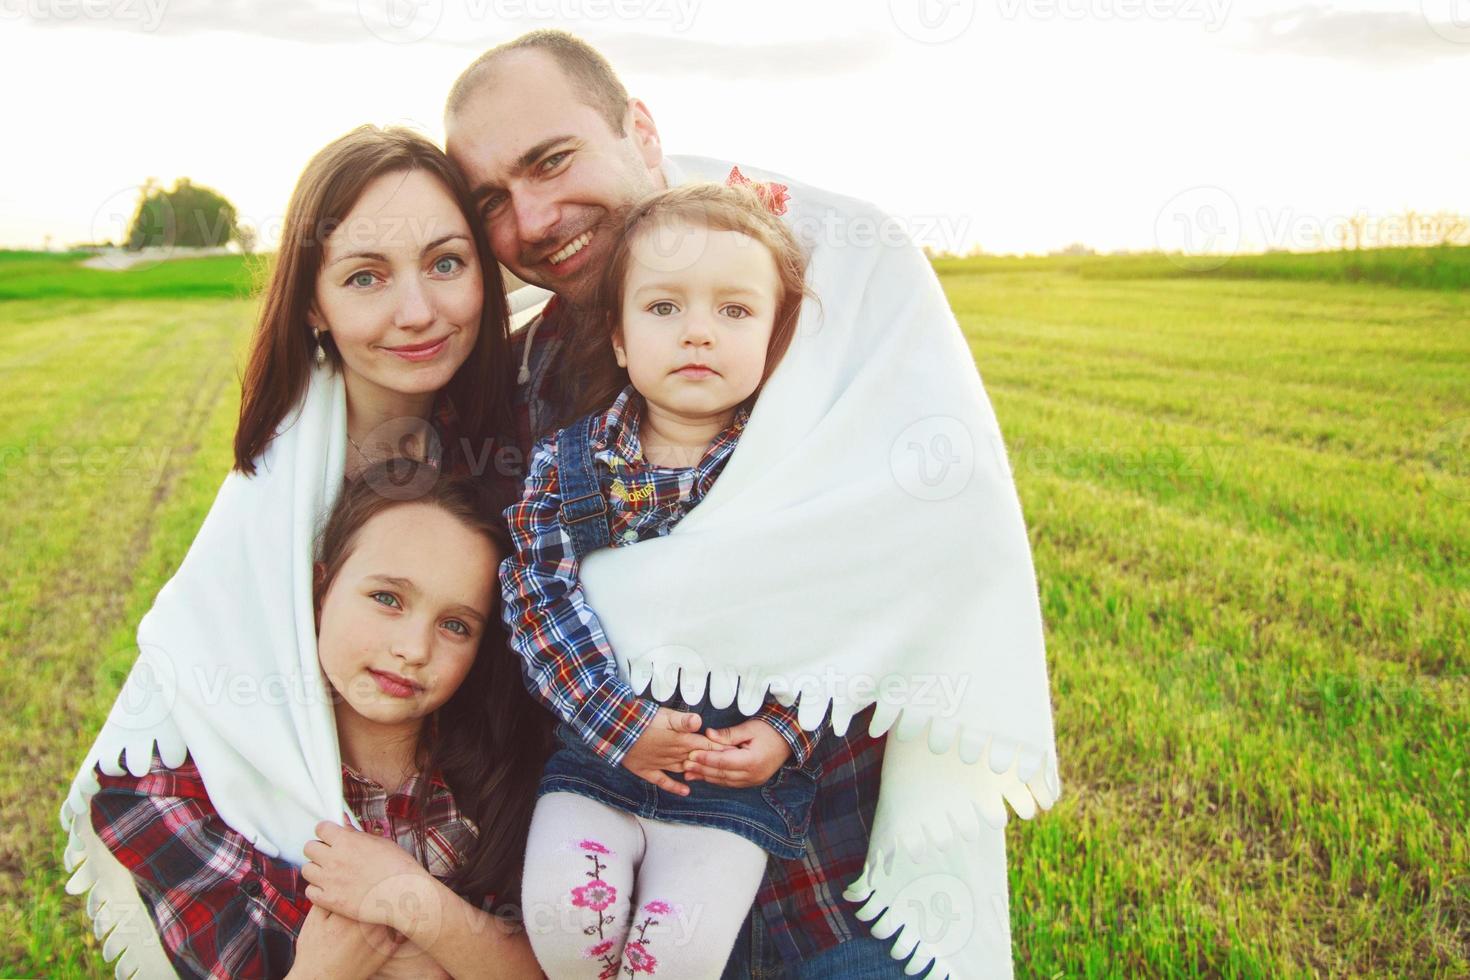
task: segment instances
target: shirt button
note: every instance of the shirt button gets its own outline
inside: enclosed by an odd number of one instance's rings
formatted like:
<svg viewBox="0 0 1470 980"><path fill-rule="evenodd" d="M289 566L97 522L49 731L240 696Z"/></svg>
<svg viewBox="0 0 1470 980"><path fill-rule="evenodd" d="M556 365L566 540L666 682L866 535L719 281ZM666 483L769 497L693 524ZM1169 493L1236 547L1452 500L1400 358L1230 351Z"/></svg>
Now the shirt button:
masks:
<svg viewBox="0 0 1470 980"><path fill-rule="evenodd" d="M242 882L240 887L242 892L248 896L253 898L259 896L262 891L262 887L258 879L251 877L246 879Z"/></svg>
<svg viewBox="0 0 1470 980"><path fill-rule="evenodd" d="M628 530L623 533L622 537L624 541L631 542L637 541L638 535L636 531Z"/></svg>

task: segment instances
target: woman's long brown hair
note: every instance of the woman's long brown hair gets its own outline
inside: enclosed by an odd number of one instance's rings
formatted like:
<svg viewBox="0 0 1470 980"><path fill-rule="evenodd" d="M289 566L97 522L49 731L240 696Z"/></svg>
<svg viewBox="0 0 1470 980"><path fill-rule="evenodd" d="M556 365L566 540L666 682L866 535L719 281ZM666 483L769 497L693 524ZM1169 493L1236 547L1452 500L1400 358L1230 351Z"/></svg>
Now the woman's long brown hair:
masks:
<svg viewBox="0 0 1470 980"><path fill-rule="evenodd" d="M421 731L416 751L420 774L416 801L418 846L423 849L426 830L423 816L430 798L432 773L441 774L462 813L475 823L479 837L446 884L478 907L493 893L497 909L513 915L518 904L525 846L542 768L550 752L552 715L526 692L517 655L512 651L496 608L487 623L473 664L461 685ZM495 522L494 504L484 483L473 477L440 473L434 480L421 482L423 463L397 458L372 464L344 489L321 535L320 559L325 567L315 586L317 608L352 551L363 527L376 516L395 507L413 504L434 506L491 542L498 556L508 555L512 547L505 529ZM383 492L383 487L426 486L421 493L410 498Z"/></svg>
<svg viewBox="0 0 1470 980"><path fill-rule="evenodd" d="M326 240L351 211L367 185L384 175L419 169L438 178L457 203L472 233L484 284L483 310L477 340L466 360L445 388L458 416L464 445L477 455L512 436L510 360L505 289L464 181L438 146L408 128L363 125L332 142L313 157L298 180L287 209L281 242L262 299L260 313L242 381L240 414L234 444L235 469L253 476L256 460L307 389L316 345L306 315L314 297ZM323 335L323 349L340 371L343 363L329 333Z"/></svg>
<svg viewBox="0 0 1470 980"><path fill-rule="evenodd" d="M803 299L814 295L803 282L808 258L793 233L750 189L711 183L693 183L658 192L635 204L625 215L620 234L600 278L592 307L569 337L562 376L576 393L566 417L556 421L561 426L587 413L606 409L629 382L627 370L617 365L610 340L619 325L632 247L639 235L678 222L709 230L741 232L769 249L778 273L778 304L760 385L741 405L751 409L766 381L781 361L795 334Z"/></svg>

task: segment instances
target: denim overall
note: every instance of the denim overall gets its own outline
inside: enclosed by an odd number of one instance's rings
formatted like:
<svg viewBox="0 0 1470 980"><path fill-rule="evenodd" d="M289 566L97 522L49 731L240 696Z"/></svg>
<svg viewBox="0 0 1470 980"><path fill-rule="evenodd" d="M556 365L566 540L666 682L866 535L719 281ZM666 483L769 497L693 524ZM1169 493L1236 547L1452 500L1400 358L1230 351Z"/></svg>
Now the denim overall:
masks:
<svg viewBox="0 0 1470 980"><path fill-rule="evenodd" d="M558 791L575 793L644 818L724 829L751 841L777 857L793 859L803 855L820 768L814 757L802 767L791 756L764 786L736 789L698 781L687 783L691 794L681 797L655 786L623 767L610 764L590 749L564 721L556 726L558 747L546 764L537 795ZM596 415L588 415L567 427L558 438L558 477L562 496L561 521L579 560L590 552L610 544L608 501L596 476L591 447L591 428ZM697 711L706 728L725 728L748 719L734 703L723 709L711 706L707 696L697 704L688 704L677 695L658 703L678 711Z"/></svg>

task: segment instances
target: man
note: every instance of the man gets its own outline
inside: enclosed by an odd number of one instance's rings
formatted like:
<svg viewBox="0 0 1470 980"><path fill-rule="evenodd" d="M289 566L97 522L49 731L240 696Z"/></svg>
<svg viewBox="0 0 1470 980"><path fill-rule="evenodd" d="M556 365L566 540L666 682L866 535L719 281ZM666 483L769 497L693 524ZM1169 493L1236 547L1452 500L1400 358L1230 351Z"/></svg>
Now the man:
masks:
<svg viewBox="0 0 1470 980"><path fill-rule="evenodd" d="M557 372L560 355L578 324L578 309L589 303L625 208L682 173L676 162L665 159L658 129L646 104L628 94L606 61L592 47L561 31L536 31L489 51L469 67L456 82L445 105L448 152L468 180L495 257L519 278L556 293L546 311L516 336L522 448L568 420L569 383ZM855 716L845 738L828 731L815 748L822 770L805 858L789 861L773 859L726 968L725 977L851 978L902 977L905 962L891 958L888 942L875 939L841 891L864 870L886 740L867 736L870 709Z"/></svg>

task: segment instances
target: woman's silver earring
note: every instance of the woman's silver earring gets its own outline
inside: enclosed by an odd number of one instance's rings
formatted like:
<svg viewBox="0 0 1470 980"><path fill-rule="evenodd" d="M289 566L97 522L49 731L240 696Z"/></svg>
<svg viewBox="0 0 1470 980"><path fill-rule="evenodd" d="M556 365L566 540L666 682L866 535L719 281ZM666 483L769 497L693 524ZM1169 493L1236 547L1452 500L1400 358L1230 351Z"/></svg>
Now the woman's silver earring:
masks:
<svg viewBox="0 0 1470 980"><path fill-rule="evenodd" d="M315 346L314 359L316 364L320 365L325 363L327 359L322 340L321 332L318 328L314 327L312 329Z"/></svg>

